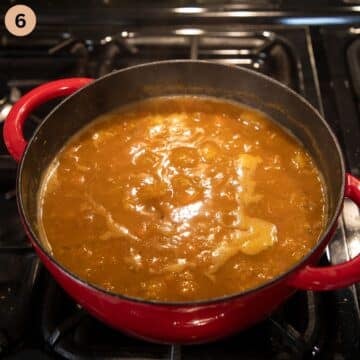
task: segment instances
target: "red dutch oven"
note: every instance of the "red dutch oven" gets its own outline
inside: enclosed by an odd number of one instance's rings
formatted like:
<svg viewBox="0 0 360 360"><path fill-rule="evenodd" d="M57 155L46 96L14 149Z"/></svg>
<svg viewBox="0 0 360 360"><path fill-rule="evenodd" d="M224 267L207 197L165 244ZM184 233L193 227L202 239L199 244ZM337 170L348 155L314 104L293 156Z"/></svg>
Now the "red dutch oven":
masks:
<svg viewBox="0 0 360 360"><path fill-rule="evenodd" d="M335 231L338 217L342 208L344 195L360 204L360 181L344 171L344 161L337 140L323 118L310 104L297 94L280 83L262 75L246 69L207 62L181 60L150 63L114 72L95 81L85 78L73 78L54 81L40 86L29 92L14 105L4 124L4 139L10 154L19 162L17 182L17 198L19 211L29 239L43 263L57 281L73 298L93 315L109 325L122 331L152 341L178 343L190 343L214 340L245 328L267 316L298 289L311 290L332 290L347 286L360 280L360 256L337 266L319 267L315 265ZM328 222L316 246L305 257L286 272L254 289L220 298L185 303L149 301L129 297L109 292L81 279L64 267L49 253L39 237L37 221L37 194L42 173L70 137L94 118L119 106L150 97L176 94L205 95L234 100L256 108L266 113L298 137L312 155L322 173L327 190L328 210ZM67 96L44 120L28 143L23 137L22 128L27 117L36 107L51 99Z"/></svg>

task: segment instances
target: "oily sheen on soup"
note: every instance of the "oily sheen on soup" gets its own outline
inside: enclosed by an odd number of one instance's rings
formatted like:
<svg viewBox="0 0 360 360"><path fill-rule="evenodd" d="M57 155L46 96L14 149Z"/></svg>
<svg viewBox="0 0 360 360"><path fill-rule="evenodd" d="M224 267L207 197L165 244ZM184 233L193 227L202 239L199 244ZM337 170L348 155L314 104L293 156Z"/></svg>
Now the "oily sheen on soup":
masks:
<svg viewBox="0 0 360 360"><path fill-rule="evenodd" d="M321 176L312 159L303 146L264 114L239 104L209 98L178 96L151 99L136 103L101 116L68 141L44 174L38 200L38 218L41 236L54 256L64 267L85 280L113 292L139 298L166 301L183 301L209 299L239 292L255 287L284 272L309 252L316 243L324 227L326 198Z"/></svg>

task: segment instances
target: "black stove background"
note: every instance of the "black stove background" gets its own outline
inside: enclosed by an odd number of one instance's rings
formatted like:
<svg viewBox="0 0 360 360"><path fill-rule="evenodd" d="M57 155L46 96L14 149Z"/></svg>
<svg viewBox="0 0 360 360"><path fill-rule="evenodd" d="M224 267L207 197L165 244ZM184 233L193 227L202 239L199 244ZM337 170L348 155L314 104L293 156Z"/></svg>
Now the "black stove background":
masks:
<svg viewBox="0 0 360 360"><path fill-rule="evenodd" d="M206 345L186 346L151 344L128 337L107 327L90 316L73 302L56 284L40 264L25 238L16 210L14 184L16 164L8 157L0 140L0 357L16 359L66 358L75 359L95 358L130 359L304 359L312 358L333 359L359 359L360 319L356 286L338 292L319 294L311 292L299 292L267 320L252 328L222 341ZM356 40L357 28L310 29L306 27L254 26L205 26L187 27L165 26L142 28L114 28L103 33L94 27L78 26L70 32L57 32L45 26L26 43L5 35L0 40L0 114L4 104L9 104L31 88L46 81L69 76L100 76L114 69L147 61L174 58L197 58L230 63L249 67L274 77L298 91L323 112L341 141L349 166L355 173L359 171L359 101L356 79L356 62L360 61L357 45L352 45ZM347 201L336 236L323 263L329 261L336 263L356 255L359 238L358 210ZM28 136L56 102L35 111L27 125L26 132Z"/></svg>

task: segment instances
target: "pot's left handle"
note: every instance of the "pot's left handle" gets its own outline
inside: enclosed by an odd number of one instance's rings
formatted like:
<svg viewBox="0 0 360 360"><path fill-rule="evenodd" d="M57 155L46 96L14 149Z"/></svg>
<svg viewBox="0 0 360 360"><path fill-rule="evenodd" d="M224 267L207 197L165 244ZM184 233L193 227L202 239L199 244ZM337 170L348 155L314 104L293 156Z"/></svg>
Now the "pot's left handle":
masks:
<svg viewBox="0 0 360 360"><path fill-rule="evenodd" d="M294 288L305 290L334 290L351 285L360 281L360 254L353 259L337 265L322 267L310 266L306 266L298 271L287 280L287 283ZM360 180L350 174L346 174L345 185L345 196L351 199L360 207Z"/></svg>
<svg viewBox="0 0 360 360"><path fill-rule="evenodd" d="M3 134L6 147L13 158L18 162L21 158L28 142L24 139L23 132L23 126L27 117L35 108L49 100L59 97L63 97L69 95L93 81L93 79L85 78L67 78L46 83L35 88L22 97L14 104L5 121L3 130Z"/></svg>

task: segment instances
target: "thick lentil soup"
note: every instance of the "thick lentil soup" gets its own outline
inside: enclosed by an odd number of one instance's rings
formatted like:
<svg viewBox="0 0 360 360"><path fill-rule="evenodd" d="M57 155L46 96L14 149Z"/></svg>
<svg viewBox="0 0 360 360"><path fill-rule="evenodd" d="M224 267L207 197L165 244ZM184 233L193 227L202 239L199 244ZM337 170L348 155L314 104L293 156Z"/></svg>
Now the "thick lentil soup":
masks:
<svg viewBox="0 0 360 360"><path fill-rule="evenodd" d="M88 281L113 292L146 299L177 301L208 299L247 290L263 283L285 271L305 255L317 242L325 221L325 193L319 172L311 158L301 144L262 113L241 105L209 98L179 96L146 100L101 116L69 141L54 160L44 177L39 197L39 222L42 236L57 260L73 273Z"/></svg>

